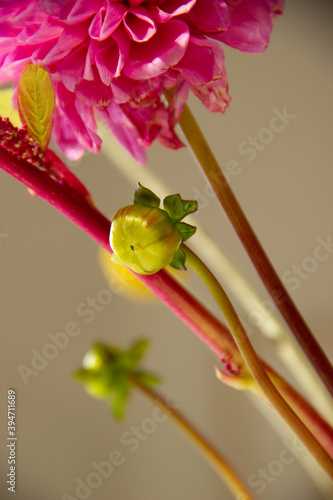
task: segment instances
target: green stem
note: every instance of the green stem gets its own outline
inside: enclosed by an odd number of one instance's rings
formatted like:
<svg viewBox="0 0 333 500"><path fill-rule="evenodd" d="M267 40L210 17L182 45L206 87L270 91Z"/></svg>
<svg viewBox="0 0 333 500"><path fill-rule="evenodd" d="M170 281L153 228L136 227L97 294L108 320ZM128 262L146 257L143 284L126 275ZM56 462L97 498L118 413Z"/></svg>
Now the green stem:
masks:
<svg viewBox="0 0 333 500"><path fill-rule="evenodd" d="M132 382L141 392L161 408L172 420L190 441L201 453L210 465L214 468L216 472L234 494L236 499L249 500L254 499L245 485L240 479L236 473L223 456L203 436L187 419L181 412L168 403L166 399L156 391L141 384L133 378Z"/></svg>
<svg viewBox="0 0 333 500"><path fill-rule="evenodd" d="M317 440L292 409L281 395L272 382L266 372L249 339L234 308L224 290L215 277L203 262L186 246L181 245L186 255L186 261L193 269L207 286L219 306L225 317L235 341L254 379L268 400L271 404L294 431L299 438L318 462L329 477L333 480L333 461Z"/></svg>
<svg viewBox="0 0 333 500"><path fill-rule="evenodd" d="M333 397L333 367L318 343L296 307L264 251L251 226L233 193L225 177L195 119L187 105L185 104L179 123L191 149L229 219L270 295L304 351L309 361L312 365L329 392Z"/></svg>

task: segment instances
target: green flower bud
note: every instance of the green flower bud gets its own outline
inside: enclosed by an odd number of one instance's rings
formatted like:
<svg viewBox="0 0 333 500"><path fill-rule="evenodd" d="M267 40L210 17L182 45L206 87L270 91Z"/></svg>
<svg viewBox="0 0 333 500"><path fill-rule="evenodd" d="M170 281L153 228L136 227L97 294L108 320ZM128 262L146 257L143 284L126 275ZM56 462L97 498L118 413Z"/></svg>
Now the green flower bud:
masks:
<svg viewBox="0 0 333 500"><path fill-rule="evenodd" d="M126 266L136 273L146 275L156 273L168 264L172 267L185 270L185 254L179 245L195 233L196 228L180 221L186 216L194 212L197 208L197 202L192 200L183 200L179 194L169 196L164 199L163 204L164 209L159 209L160 199L153 192L139 184L134 194L134 204L122 208L117 212L112 221L110 235L110 245L113 250L112 259L114 263Z"/></svg>
<svg viewBox="0 0 333 500"><path fill-rule="evenodd" d="M112 259L117 263L122 264L139 274L151 274L155 273L170 263L173 259L182 241L182 236L179 230L171 220L167 212L159 208L136 204L119 209L112 221L110 237L110 244L116 256Z"/></svg>

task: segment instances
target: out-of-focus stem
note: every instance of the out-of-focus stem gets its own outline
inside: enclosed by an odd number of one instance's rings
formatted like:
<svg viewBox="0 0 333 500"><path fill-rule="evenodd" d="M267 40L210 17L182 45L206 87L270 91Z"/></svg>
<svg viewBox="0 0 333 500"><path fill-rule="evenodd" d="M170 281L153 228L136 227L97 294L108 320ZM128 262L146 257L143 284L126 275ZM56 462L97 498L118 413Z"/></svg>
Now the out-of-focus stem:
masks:
<svg viewBox="0 0 333 500"><path fill-rule="evenodd" d="M225 317L237 345L254 379L267 399L270 403L293 430L331 479L333 479L333 461L315 437L304 424L275 387L267 373L260 359L257 355L242 325L234 308L224 290L215 277L203 262L186 246L181 245L186 255L186 262L191 266L206 285L215 299Z"/></svg>
<svg viewBox="0 0 333 500"><path fill-rule="evenodd" d="M333 397L333 367L318 343L296 307L268 258L231 189L204 136L187 105L185 104L179 123L193 153L216 195L245 249L272 298L306 355L329 392Z"/></svg>
<svg viewBox="0 0 333 500"><path fill-rule="evenodd" d="M197 227L196 235L191 241L191 246L197 254L208 262L217 277L225 283L226 288L243 309L247 319L254 313L260 320L255 328L275 344L277 353L307 397L311 400L313 404L329 422L333 423L333 402L331 397L308 362L304 353L295 339L291 337L285 323L270 310L265 307L263 300L225 254L219 246L194 215L191 215L191 223ZM107 134L107 140L103 140L102 151L125 178L135 186L139 180L144 185L156 192L161 198L167 196L172 192L152 171L148 164L142 167L118 143L101 124L100 135Z"/></svg>
<svg viewBox="0 0 333 500"><path fill-rule="evenodd" d="M236 499L249 500L254 499L245 485L238 476L234 470L220 452L210 443L203 436L178 409L168 403L167 400L156 391L141 384L137 380L133 380L133 384L146 396L155 404L157 404L171 419L177 426L180 430L201 453L207 461L215 470L219 477L223 480L234 495Z"/></svg>

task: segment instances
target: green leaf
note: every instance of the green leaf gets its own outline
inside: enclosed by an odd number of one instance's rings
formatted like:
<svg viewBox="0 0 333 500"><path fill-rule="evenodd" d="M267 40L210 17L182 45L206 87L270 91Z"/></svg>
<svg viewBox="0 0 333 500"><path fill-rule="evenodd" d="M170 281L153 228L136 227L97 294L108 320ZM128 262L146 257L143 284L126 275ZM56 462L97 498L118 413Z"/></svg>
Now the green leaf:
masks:
<svg viewBox="0 0 333 500"><path fill-rule="evenodd" d="M176 253L173 259L169 265L174 268L178 270L186 270L185 264L186 258L184 251L180 248L179 248Z"/></svg>
<svg viewBox="0 0 333 500"><path fill-rule="evenodd" d="M135 364L139 363L141 361L149 346L149 342L146 340L139 340L133 344L128 353L129 357L130 357L132 362Z"/></svg>
<svg viewBox="0 0 333 500"><path fill-rule="evenodd" d="M117 420L121 420L122 419L124 415L125 409L129 394L130 390L130 385L126 383L123 384L118 386L112 398L111 403L111 410L114 416Z"/></svg>
<svg viewBox="0 0 333 500"><path fill-rule="evenodd" d="M152 191L138 183L138 187L134 194L134 204L144 205L153 207L158 208L160 204L160 198L157 197Z"/></svg>
<svg viewBox="0 0 333 500"><path fill-rule="evenodd" d="M196 227L183 222L179 222L176 226L180 232L182 237L182 241L184 242L185 241L195 234L197 228Z"/></svg>
<svg viewBox="0 0 333 500"><path fill-rule="evenodd" d="M163 208L168 214L173 223L177 223L181 220L186 216L196 211L197 209L197 202L194 200L183 200L179 194L173 194L175 195L170 195L163 199Z"/></svg>
<svg viewBox="0 0 333 500"><path fill-rule="evenodd" d="M171 220L171 221L175 223L179 221L186 215L184 212L182 200L181 196L178 194L174 194L176 195L170 195L164 198L163 203L163 207L164 209L168 214Z"/></svg>
<svg viewBox="0 0 333 500"><path fill-rule="evenodd" d="M195 212L198 208L198 204L196 200L182 200L183 204L184 211L186 215L188 215Z"/></svg>
<svg viewBox="0 0 333 500"><path fill-rule="evenodd" d="M29 62L23 70L18 84L17 95L18 110L22 123L26 124L31 135L38 143L42 150L45 151L49 142L52 129L54 113L54 94L51 79L49 73L41 66L37 66Z"/></svg>

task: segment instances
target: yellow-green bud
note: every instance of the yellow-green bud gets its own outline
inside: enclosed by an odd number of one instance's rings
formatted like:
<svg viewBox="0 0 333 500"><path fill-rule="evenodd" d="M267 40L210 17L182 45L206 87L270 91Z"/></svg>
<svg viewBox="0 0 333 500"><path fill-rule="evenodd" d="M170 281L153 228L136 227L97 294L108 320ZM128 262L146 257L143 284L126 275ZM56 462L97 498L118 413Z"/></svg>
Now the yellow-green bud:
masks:
<svg viewBox="0 0 333 500"><path fill-rule="evenodd" d="M112 221L110 236L110 245L114 252L113 259L116 263L125 265L136 273L145 275L155 273L170 263L173 259L182 241L182 236L180 231L172 221L166 211L158 208L139 204L134 204L122 208L117 212Z"/></svg>

